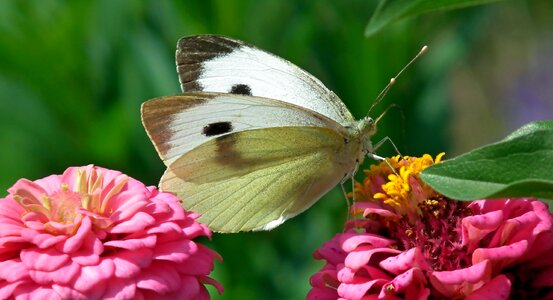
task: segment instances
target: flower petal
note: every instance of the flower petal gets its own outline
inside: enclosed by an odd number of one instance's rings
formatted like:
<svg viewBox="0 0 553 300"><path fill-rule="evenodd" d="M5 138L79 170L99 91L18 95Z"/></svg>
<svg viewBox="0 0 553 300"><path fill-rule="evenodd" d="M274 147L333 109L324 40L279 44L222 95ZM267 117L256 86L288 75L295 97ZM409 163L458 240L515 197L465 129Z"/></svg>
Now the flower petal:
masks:
<svg viewBox="0 0 553 300"><path fill-rule="evenodd" d="M115 267L115 276L119 278L132 278L136 276L140 273L142 269L150 265L152 260L152 250L147 248L141 248L143 249L132 250L134 251L126 250L118 251L117 255L112 256L110 259L112 259Z"/></svg>
<svg viewBox="0 0 553 300"><path fill-rule="evenodd" d="M163 294L172 292L178 289L181 283L180 275L168 264L164 263L158 263L145 269L140 275L137 279L137 287L144 289L155 291L158 293ZM194 289L197 287L194 285L190 288Z"/></svg>
<svg viewBox="0 0 553 300"><path fill-rule="evenodd" d="M129 220L121 222L113 227L110 231L117 234L124 233L131 233L144 230L146 227L151 225L155 223L155 219L150 215L143 212L138 212L132 216Z"/></svg>
<svg viewBox="0 0 553 300"><path fill-rule="evenodd" d="M53 248L48 248L43 250L34 248L36 249L23 249L20 256L23 263L28 269L36 270L40 271L51 272L63 266L68 264L70 261L70 257L65 254L60 252Z"/></svg>
<svg viewBox="0 0 553 300"><path fill-rule="evenodd" d="M105 246L109 246L113 247L126 249L131 250L135 250L146 247L147 248L151 248L155 246L158 238L154 235L145 236L140 238L129 239L123 240L114 240L104 243Z"/></svg>
<svg viewBox="0 0 553 300"><path fill-rule="evenodd" d="M496 300L509 299L510 297L511 283L507 276L503 275L499 275L494 278L483 286L472 293L465 299L470 300L479 300L498 299Z"/></svg>
<svg viewBox="0 0 553 300"><path fill-rule="evenodd" d="M107 283L109 279L113 276L115 271L115 267L113 261L108 259L103 259L98 265L92 266L86 266L81 268L80 274L76 280L73 284L73 288L79 291L83 292L87 292L93 289L97 289L103 284Z"/></svg>
<svg viewBox="0 0 553 300"><path fill-rule="evenodd" d="M385 270L393 274L400 274L413 268L419 268L423 270L427 270L431 269L419 248L413 248L394 256L388 257L380 262L380 266Z"/></svg>
<svg viewBox="0 0 553 300"><path fill-rule="evenodd" d="M19 260L7 260L0 262L0 278L8 282L13 282L21 280L29 277L28 271L24 264Z"/></svg>
<svg viewBox="0 0 553 300"><path fill-rule="evenodd" d="M433 287L445 297L450 299L456 295L468 295L482 286L491 279L492 271L492 264L486 260L467 268L451 271L433 272L429 274L429 279Z"/></svg>

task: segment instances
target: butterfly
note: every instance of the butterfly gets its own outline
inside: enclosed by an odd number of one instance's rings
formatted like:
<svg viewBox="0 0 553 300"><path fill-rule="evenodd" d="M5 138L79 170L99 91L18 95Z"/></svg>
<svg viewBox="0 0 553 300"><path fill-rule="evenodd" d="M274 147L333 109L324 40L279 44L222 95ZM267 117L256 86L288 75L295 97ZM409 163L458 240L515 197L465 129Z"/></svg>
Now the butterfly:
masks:
<svg viewBox="0 0 553 300"><path fill-rule="evenodd" d="M270 230L309 208L326 193L338 184L352 178L365 157L383 159L375 154L370 139L376 130L375 121L368 116L356 121L343 102L318 79L288 61L241 41L217 35L200 35L181 38L177 43L176 60L178 74L183 94L156 98L143 103L141 110L142 124L167 168L160 181L160 190L174 193L183 200L182 205L187 209L201 214L199 220L217 232L232 232Z"/></svg>

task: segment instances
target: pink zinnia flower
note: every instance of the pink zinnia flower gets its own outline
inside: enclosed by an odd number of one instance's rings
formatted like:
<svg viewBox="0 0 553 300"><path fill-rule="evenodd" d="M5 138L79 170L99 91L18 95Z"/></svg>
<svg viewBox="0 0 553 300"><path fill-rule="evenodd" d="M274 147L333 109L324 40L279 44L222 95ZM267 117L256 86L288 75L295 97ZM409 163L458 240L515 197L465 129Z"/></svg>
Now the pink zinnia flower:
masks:
<svg viewBox="0 0 553 300"><path fill-rule="evenodd" d="M346 224L346 231L335 236L314 253L314 258L327 261L323 269L311 277L312 288L307 299L528 299L553 299L553 237L552 216L546 204L535 199L507 199L461 202L448 199L434 191L420 180L418 174L429 165L440 161L442 154L434 160L428 155L418 158L406 158L401 160L397 157L387 160L400 174L393 174L388 165L383 163L366 172L367 177L362 184L357 184L355 191L356 201L353 206L354 218Z"/></svg>
<svg viewBox="0 0 553 300"><path fill-rule="evenodd" d="M159 192L155 187L147 187L140 182L116 171L92 166L68 168L63 175L52 175L36 181L21 179L10 189L7 197L0 199L0 299L208 299L209 295L204 284L213 284L221 293L222 287L208 276L213 267L214 259L220 259L218 254L192 240L197 237L212 235L207 227L196 222L197 215L183 210L179 204L180 200L171 194Z"/></svg>

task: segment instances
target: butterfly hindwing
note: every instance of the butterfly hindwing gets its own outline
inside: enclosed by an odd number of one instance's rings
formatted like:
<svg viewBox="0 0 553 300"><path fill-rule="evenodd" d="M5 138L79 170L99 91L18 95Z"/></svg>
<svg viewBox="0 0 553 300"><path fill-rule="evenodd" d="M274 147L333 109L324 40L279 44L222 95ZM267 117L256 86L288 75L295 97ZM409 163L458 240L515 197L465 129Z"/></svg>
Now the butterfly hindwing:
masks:
<svg viewBox="0 0 553 300"><path fill-rule="evenodd" d="M247 95L262 97L288 102L319 113L343 125L351 123L354 119L342 101L316 78L302 69L283 59L243 42L220 36L212 35L200 35L181 38L178 43L176 55L177 69L183 92L198 91L216 92Z"/></svg>
<svg viewBox="0 0 553 300"><path fill-rule="evenodd" d="M222 232L232 232L270 229L305 210L340 181L343 176L353 167L354 162L349 155L341 156L336 154L355 150L348 149L341 135L331 129L316 127L278 127L238 132L213 139L186 153L169 166L160 183L160 189L174 192L182 199L184 208L200 213L200 220L208 225L212 230Z"/></svg>

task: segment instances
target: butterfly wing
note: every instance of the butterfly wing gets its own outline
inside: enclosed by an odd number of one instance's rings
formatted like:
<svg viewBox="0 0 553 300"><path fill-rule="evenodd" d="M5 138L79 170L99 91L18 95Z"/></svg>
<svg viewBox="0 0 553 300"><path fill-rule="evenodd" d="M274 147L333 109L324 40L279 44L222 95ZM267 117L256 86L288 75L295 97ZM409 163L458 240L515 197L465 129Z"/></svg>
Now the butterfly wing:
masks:
<svg viewBox="0 0 553 300"><path fill-rule="evenodd" d="M355 120L342 101L316 78L302 69L283 59L243 42L220 36L212 35L201 35L181 38L178 42L176 55L177 69L183 92L196 91L202 91L249 95L280 100L304 107L332 119L345 126Z"/></svg>
<svg viewBox="0 0 553 300"><path fill-rule="evenodd" d="M161 180L160 186L161 190L175 192L182 199L184 208L200 213L200 220L208 225L212 230L222 232L232 232L256 230L269 230L310 207L317 200L340 181L354 166L355 162L352 154L360 150L350 147L354 144L344 142L344 137L335 131L327 128L315 127L277 127L237 132L216 138L206 142L181 156L170 165Z"/></svg>
<svg viewBox="0 0 553 300"><path fill-rule="evenodd" d="M166 165L170 165L183 154L204 143L220 136L242 131L270 127L303 126L325 127L345 135L346 131L341 125L325 117L297 106L285 102L257 97L228 94L195 92L176 96L162 97L145 102L142 106L141 113L143 124L158 153Z"/></svg>

